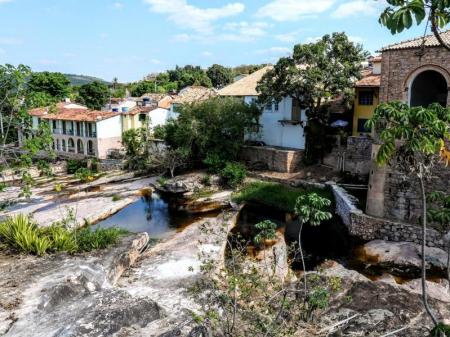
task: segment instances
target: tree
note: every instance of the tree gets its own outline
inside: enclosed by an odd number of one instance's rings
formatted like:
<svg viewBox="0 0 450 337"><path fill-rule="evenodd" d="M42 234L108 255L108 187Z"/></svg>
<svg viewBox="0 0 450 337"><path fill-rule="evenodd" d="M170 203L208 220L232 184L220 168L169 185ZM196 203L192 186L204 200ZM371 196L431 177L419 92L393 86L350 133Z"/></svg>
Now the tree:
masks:
<svg viewBox="0 0 450 337"><path fill-rule="evenodd" d="M323 221L328 220L332 218L332 214L328 210L329 206L331 205L331 201L328 199L320 196L316 193L309 193L301 196L297 199L295 207L295 213L298 215L300 224L298 241L300 254L304 273L304 282L305 300L308 293L307 286L307 280L306 269L302 247L301 238L302 231L304 224L308 224L312 226L319 226Z"/></svg>
<svg viewBox="0 0 450 337"><path fill-rule="evenodd" d="M410 29L414 21L419 25L426 19L427 25L431 23L431 30L441 45L450 51L450 43L447 42L442 38L440 30L446 26L450 21L450 2L447 0L387 0L388 5L380 16L379 22L390 30L392 34L399 33L406 29Z"/></svg>
<svg viewBox="0 0 450 337"><path fill-rule="evenodd" d="M28 89L30 93L37 93L35 92L43 93L49 96L54 98L56 101L60 101L69 96L70 90L69 86L70 82L65 75L60 73L54 72L33 72L28 81Z"/></svg>
<svg viewBox="0 0 450 337"><path fill-rule="evenodd" d="M195 85L200 86L211 87L212 85L211 81L204 70L199 66L185 65L187 66L181 67L178 66L173 70L166 71L168 72L170 82L176 82L179 89L186 88L184 87Z"/></svg>
<svg viewBox="0 0 450 337"><path fill-rule="evenodd" d="M222 66L217 64L213 65L207 69L207 75L211 81L213 87L216 88L222 88L229 84L233 81L233 75L231 69Z"/></svg>
<svg viewBox="0 0 450 337"><path fill-rule="evenodd" d="M213 154L219 156L222 161L235 161L244 142L244 136L247 130L255 125L260 112L255 106L250 106L238 99L217 97L201 102L181 106L178 118L167 123L164 128L164 132L158 132L165 136L166 143L173 149L184 148L188 148L192 162L199 164L203 162L208 156Z"/></svg>
<svg viewBox="0 0 450 337"><path fill-rule="evenodd" d="M82 85L79 89L79 98L80 103L85 104L88 108L92 109L99 110L107 103L110 97L109 87L105 84L97 81L91 83Z"/></svg>
<svg viewBox="0 0 450 337"><path fill-rule="evenodd" d="M140 81L140 82L133 84L131 88L131 95L134 97L139 97L147 93L153 92L155 87L154 82L150 81Z"/></svg>
<svg viewBox="0 0 450 337"><path fill-rule="evenodd" d="M281 58L270 72L265 74L256 89L260 92L259 101L263 104L279 101L286 97L291 97L299 102L301 108L305 110L308 121L305 128L306 138L306 144L305 155L308 160L313 161L323 148L323 131L328 122L329 116L329 110L326 104L330 99L341 98L349 102L353 95L353 85L356 79L361 78L362 62L367 55L360 44L355 44L349 40L345 33L334 33L330 35L325 35L318 41L314 43L295 45L293 56Z"/></svg>
<svg viewBox="0 0 450 337"><path fill-rule="evenodd" d="M384 103L378 106L372 118L366 125L374 130L380 130L379 137L381 141L381 145L377 154L376 161L381 165L389 164L409 176L414 177L419 181L422 210L421 218L422 232L422 247L421 251L422 265L422 299L426 311L436 326L439 322L429 306L427 298L425 249L426 245L427 215L427 203L425 185L425 180L431 177L431 169L440 161L439 155L445 148L445 143L450 137L450 109L444 108L438 104L432 104L428 108L420 107L410 107L406 104L400 102Z"/></svg>

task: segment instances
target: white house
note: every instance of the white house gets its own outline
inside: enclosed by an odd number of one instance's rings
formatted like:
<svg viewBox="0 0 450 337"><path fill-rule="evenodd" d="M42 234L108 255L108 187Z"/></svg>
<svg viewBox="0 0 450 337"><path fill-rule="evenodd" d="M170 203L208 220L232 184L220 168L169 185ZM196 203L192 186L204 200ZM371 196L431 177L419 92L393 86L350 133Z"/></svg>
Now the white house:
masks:
<svg viewBox="0 0 450 337"><path fill-rule="evenodd" d="M29 113L32 117L33 123L33 127L37 128L42 121L48 121L50 125L54 142L53 145L56 152L62 155L75 156L92 156L102 159L106 158L110 152L121 148L122 132L122 119L120 113L105 111L93 111L81 105L70 103L58 103L55 112L48 108L39 108L30 110Z"/></svg>
<svg viewBox="0 0 450 337"><path fill-rule="evenodd" d="M267 146L305 150L305 138L304 129L307 119L304 111L301 111L298 101L290 97L286 97L279 102L274 102L263 107L263 111L260 120L261 127L259 132L254 134L250 134L246 137L250 140L264 142ZM256 89L258 83L262 78L272 67L267 66L233 83L219 91L219 96L238 97L244 99L245 102L250 104L257 101L259 94Z"/></svg>

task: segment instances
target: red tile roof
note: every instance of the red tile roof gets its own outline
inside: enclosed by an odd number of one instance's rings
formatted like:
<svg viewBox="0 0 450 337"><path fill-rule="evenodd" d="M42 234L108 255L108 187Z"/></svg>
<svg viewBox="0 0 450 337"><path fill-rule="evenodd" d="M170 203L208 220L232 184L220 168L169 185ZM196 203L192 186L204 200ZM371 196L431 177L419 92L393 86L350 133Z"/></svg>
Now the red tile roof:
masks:
<svg viewBox="0 0 450 337"><path fill-rule="evenodd" d="M382 48L382 51L395 50L412 49L416 49L421 47L424 42L425 47L439 47L440 43L433 34L425 36L425 44L423 36L415 39L408 40L387 46ZM440 35L446 44L450 44L450 29L441 33Z"/></svg>
<svg viewBox="0 0 450 337"><path fill-rule="evenodd" d="M40 117L47 120L60 120L77 121L81 121L94 122L104 120L115 116L121 114L116 112L108 112L91 110L86 108L67 108L65 107L71 103L58 103L54 112L49 112L53 109L47 107L45 108L39 108L30 110L29 113L31 116L35 116Z"/></svg>
<svg viewBox="0 0 450 337"><path fill-rule="evenodd" d="M355 83L355 87L380 87L381 81L381 74L374 74L373 75L372 70L367 70L363 72L363 76L361 80L360 80Z"/></svg>

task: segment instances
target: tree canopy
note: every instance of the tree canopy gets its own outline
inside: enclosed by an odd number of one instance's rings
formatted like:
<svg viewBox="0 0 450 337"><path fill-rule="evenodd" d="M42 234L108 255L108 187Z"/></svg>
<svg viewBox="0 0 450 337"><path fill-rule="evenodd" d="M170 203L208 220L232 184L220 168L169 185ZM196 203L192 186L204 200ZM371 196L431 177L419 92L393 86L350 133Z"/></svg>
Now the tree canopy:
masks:
<svg viewBox="0 0 450 337"><path fill-rule="evenodd" d="M316 42L307 44L299 44L294 47L293 55L289 57L284 57L279 60L272 70L266 73L256 88L260 92L259 101L263 104L279 101L286 97L291 97L299 101L301 106L305 111L308 118L308 124L306 128L306 158L313 159L313 153L318 153L316 146L323 144L323 134L318 134L328 122L329 116L329 110L326 105L330 100L338 98L349 101L353 98L353 87L354 81L361 78L362 63L367 55L362 46L351 42L345 33L334 33L330 35L326 35Z"/></svg>
<svg viewBox="0 0 450 337"><path fill-rule="evenodd" d="M392 34L399 33L406 29L411 28L414 22L418 25L422 23L426 18L427 24L431 24L431 30L442 46L443 46L450 51L450 44L444 41L440 34L440 30L444 28L450 21L450 0L387 0L388 5L380 16L379 22L390 30Z"/></svg>
<svg viewBox="0 0 450 337"><path fill-rule="evenodd" d="M82 85L79 89L79 95L78 99L80 103L85 104L88 108L93 109L99 110L107 103L110 96L110 92L108 86L102 83L98 82L93 82L88 84Z"/></svg>
<svg viewBox="0 0 450 337"><path fill-rule="evenodd" d="M69 96L70 92L70 82L64 74L55 72L33 72L28 81L28 87L29 93L42 97L46 97L46 99L53 99L57 101L60 101Z"/></svg>
<svg viewBox="0 0 450 337"><path fill-rule="evenodd" d="M233 73L231 69L217 64L215 64L208 68L206 73L210 80L211 80L213 88L222 88L231 83L232 83L233 79Z"/></svg>

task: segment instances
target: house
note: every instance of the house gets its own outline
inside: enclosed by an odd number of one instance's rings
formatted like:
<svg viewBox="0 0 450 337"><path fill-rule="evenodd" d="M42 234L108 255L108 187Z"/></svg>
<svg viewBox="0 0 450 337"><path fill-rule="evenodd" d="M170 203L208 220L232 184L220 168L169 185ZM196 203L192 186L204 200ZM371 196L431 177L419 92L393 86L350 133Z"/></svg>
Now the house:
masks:
<svg viewBox="0 0 450 337"><path fill-rule="evenodd" d="M217 96L217 92L213 89L200 86L189 86L177 92L179 93L173 96L170 105L170 112L172 116L176 117L179 107L185 104L190 104L203 101L213 97Z"/></svg>
<svg viewBox="0 0 450 337"><path fill-rule="evenodd" d="M32 118L34 129L43 121L49 121L54 142L53 146L58 154L73 157L93 156L102 159L107 158L111 150L121 149L122 122L120 113L105 111L95 111L81 105L66 102L57 104L54 111L49 108L39 108L30 110L29 113Z"/></svg>
<svg viewBox="0 0 450 337"><path fill-rule="evenodd" d="M369 61L369 68L363 71L363 78L355 83L355 97L353 119L353 125L352 136L365 136L370 134L371 130L366 129L365 124L373 115L375 110L379 103L379 97L381 77L381 64L382 58L378 56L379 57L372 57Z"/></svg>
<svg viewBox="0 0 450 337"><path fill-rule="evenodd" d="M450 106L450 51L441 46L433 34L427 36L402 42L384 47L381 51L382 55L380 90L380 102L402 101L412 106L427 106L432 103L438 103L444 106ZM415 221L420 217L421 209L421 200L417 193L418 187L417 182L405 179L401 174L390 167L380 167L374 162L370 173L366 213L373 216L404 221ZM448 191L450 187L450 169L439 165L433 169L433 178L426 184L427 194L431 191ZM450 44L450 31L442 32L442 38ZM373 144L372 149L372 158L374 158L379 148L379 144Z"/></svg>
<svg viewBox="0 0 450 337"><path fill-rule="evenodd" d="M301 150L305 150L305 141L304 128L306 121L306 115L300 108L298 101L290 97L286 97L279 102L273 102L264 106L260 120L261 127L259 132L248 136L250 140L263 142L265 145L277 147ZM267 66L233 83L219 91L219 96L233 97L237 97L242 99L249 104L257 102L259 94L256 89L258 83L267 72L273 68L271 66Z"/></svg>

